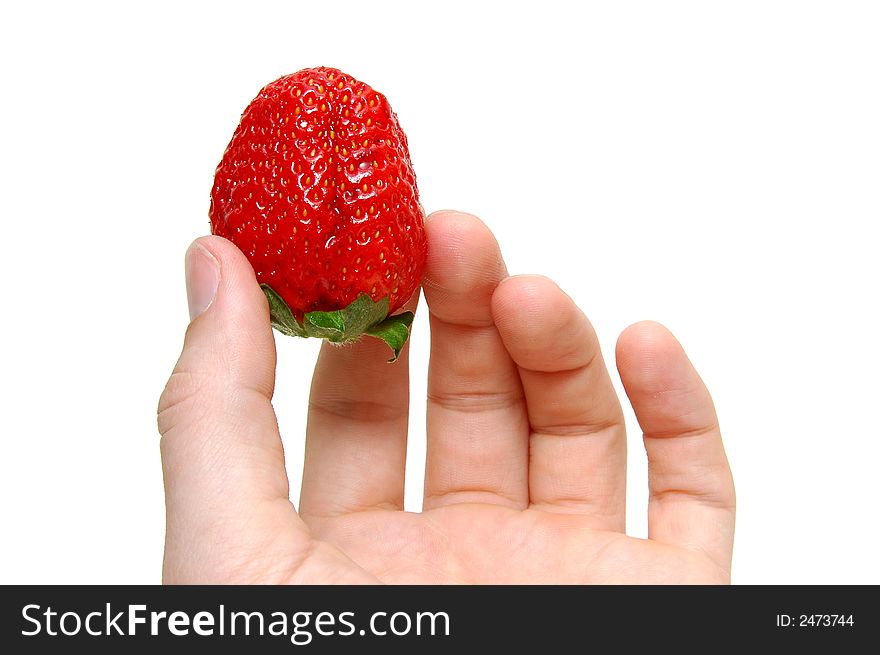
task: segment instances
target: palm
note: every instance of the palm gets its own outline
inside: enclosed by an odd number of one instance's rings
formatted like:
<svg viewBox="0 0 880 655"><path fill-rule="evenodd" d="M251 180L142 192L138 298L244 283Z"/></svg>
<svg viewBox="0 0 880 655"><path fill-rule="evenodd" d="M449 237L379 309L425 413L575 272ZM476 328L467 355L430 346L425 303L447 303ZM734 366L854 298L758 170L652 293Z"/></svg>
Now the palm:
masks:
<svg viewBox="0 0 880 655"><path fill-rule="evenodd" d="M530 584L685 583L696 584L729 582L729 572L702 554L648 540L630 538L618 532L597 530L582 518L534 510L517 511L490 505L472 504L415 513L366 512L328 520L316 531L323 546L309 545L310 562L293 558L290 569L277 572L279 582L321 582L325 579L310 574L333 568L340 574L338 582L376 581L395 584ZM267 580L266 572L250 571L255 580Z"/></svg>
<svg viewBox="0 0 880 655"><path fill-rule="evenodd" d="M643 429L650 469L649 540L625 536L626 442L622 411L590 323L570 299L545 277L508 278L493 236L472 216L445 213L428 220L429 258L424 290L431 318L431 363L429 368L424 503L421 513L403 512L404 471L408 436L409 384L406 348L395 366L385 364L384 345L370 339L341 349L324 344L313 378L299 512L292 506L271 399L274 380L274 347L262 295L245 260L228 242L209 241L226 279L210 309L191 324L184 352L159 404L168 509L164 579L168 581L334 583L570 583L665 582L716 583L728 581L734 522L733 486L710 396L676 340L663 327L644 323L628 329L618 342L618 366L626 392Z"/></svg>

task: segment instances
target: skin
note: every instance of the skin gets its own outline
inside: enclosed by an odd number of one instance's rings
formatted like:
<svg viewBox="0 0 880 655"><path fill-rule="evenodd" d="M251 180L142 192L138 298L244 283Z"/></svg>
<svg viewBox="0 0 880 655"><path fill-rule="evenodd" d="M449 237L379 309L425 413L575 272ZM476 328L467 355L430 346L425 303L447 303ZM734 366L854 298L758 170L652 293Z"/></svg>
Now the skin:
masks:
<svg viewBox="0 0 880 655"><path fill-rule="evenodd" d="M679 343L665 327L648 321L628 327L615 348L618 372L641 427L649 465L649 539L625 536L626 439L623 414L591 324L574 302L547 277L508 275L495 238L476 217L446 210L427 217L429 256L423 287L431 324L431 356L428 374L427 448L423 512L403 512L409 390L407 347L396 364L387 365L387 346L371 338L342 348L323 344L312 381L300 507L292 506L272 398L276 360L267 304L248 262L232 244L218 237L200 237L187 252L187 279L192 319L179 360L161 397L158 416L166 494L167 521L163 581L171 583L729 583L735 516L734 488L711 397Z"/></svg>

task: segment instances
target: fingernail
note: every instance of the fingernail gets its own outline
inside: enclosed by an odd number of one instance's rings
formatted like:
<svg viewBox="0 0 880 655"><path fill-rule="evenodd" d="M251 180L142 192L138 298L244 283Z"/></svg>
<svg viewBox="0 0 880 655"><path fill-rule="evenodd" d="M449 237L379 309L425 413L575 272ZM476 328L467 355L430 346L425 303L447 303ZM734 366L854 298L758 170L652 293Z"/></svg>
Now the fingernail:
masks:
<svg viewBox="0 0 880 655"><path fill-rule="evenodd" d="M211 253L198 243L193 243L186 253L185 262L186 285L190 319L193 320L207 309L213 301L219 284L220 276L220 268L219 263Z"/></svg>

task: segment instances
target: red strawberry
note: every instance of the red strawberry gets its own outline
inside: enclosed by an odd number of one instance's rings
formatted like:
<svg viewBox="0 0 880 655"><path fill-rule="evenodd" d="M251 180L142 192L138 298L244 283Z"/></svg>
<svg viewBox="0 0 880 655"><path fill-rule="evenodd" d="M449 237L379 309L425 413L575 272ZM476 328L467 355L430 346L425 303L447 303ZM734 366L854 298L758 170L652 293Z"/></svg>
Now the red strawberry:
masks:
<svg viewBox="0 0 880 655"><path fill-rule="evenodd" d="M406 138L385 96L337 69L321 67L302 70L269 83L247 107L215 173L210 214L213 233L229 239L245 252L269 300L273 326L287 334L322 337L335 342L351 341L365 334L385 339L397 355L407 337L412 313L387 316L402 306L417 288L424 270L427 248L421 207Z"/></svg>

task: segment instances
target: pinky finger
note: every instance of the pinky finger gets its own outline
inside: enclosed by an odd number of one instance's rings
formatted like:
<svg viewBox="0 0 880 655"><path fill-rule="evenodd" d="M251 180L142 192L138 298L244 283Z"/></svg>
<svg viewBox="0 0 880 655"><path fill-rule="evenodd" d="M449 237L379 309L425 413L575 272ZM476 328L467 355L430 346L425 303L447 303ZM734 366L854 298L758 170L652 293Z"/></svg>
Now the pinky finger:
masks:
<svg viewBox="0 0 880 655"><path fill-rule="evenodd" d="M623 384L643 432L649 467L649 538L704 553L729 575L732 553L735 515L735 494L732 476L723 446L716 413L710 394L679 343L665 327L656 323L644 322L628 327L617 341L617 363Z"/></svg>

